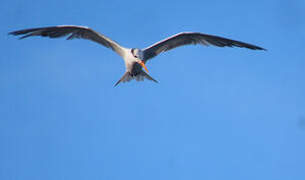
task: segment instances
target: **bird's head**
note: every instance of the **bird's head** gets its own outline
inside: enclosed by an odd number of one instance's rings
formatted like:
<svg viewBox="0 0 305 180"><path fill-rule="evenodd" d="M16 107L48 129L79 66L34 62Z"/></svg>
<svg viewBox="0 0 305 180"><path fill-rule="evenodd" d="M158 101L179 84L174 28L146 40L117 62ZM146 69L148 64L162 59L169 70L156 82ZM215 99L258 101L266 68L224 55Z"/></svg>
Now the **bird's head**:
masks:
<svg viewBox="0 0 305 180"><path fill-rule="evenodd" d="M149 72L145 64L145 61L143 61L143 51L139 50L141 49L136 48L132 48L131 51L131 52L134 57L135 59L136 57L136 62L142 66L147 72Z"/></svg>

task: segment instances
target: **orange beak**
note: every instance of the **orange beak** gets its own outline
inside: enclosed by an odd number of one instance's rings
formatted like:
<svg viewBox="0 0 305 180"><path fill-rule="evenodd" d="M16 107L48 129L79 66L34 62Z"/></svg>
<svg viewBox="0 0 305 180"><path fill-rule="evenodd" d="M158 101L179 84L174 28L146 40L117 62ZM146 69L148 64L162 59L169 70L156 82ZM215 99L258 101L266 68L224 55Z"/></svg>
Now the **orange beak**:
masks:
<svg viewBox="0 0 305 180"><path fill-rule="evenodd" d="M147 71L148 74L149 72L144 62L144 61L141 60L139 64Z"/></svg>

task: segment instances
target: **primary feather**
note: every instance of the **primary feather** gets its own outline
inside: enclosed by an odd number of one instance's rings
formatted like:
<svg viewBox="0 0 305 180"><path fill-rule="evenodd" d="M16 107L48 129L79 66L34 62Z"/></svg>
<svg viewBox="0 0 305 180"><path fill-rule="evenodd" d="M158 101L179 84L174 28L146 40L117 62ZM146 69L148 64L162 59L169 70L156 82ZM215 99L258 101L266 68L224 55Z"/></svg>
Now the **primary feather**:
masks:
<svg viewBox="0 0 305 180"><path fill-rule="evenodd" d="M182 32L160 41L144 49L144 57L145 61L146 61L156 56L162 52L164 52L175 48L181 46L186 45L197 44L206 45L204 46L212 45L220 47L226 47L224 46L231 47L241 47L250 49L255 50L265 50L265 49L258 46L243 42L229 39L217 36L211 35L195 32Z"/></svg>

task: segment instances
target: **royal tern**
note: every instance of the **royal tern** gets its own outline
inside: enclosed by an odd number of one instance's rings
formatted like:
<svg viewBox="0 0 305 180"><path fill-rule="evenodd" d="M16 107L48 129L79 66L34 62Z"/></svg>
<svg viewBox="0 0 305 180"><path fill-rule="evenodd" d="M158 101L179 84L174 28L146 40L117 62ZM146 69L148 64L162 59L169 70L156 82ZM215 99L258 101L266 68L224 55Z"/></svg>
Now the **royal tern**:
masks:
<svg viewBox="0 0 305 180"><path fill-rule="evenodd" d="M58 26L25 29L17 31L10 32L9 34L14 35L24 35L19 38L22 39L32 36L40 36L53 38L57 38L67 36L67 40L78 38L87 39L93 41L113 50L122 57L125 63L126 71L119 81L115 85L115 86L122 82L127 82L133 79L140 81L144 80L145 78L153 81L158 82L148 74L148 70L145 64L150 59L156 56L161 53L175 48L180 46L194 44L199 44L207 46L212 45L220 47L239 47L246 48L254 50L265 50L264 48L254 45L246 43L217 36L211 35L195 32L182 32L160 41L148 47L143 49L133 48L127 48L120 45L116 42L105 36L87 27L82 26L66 25ZM146 72L141 69L144 68Z"/></svg>

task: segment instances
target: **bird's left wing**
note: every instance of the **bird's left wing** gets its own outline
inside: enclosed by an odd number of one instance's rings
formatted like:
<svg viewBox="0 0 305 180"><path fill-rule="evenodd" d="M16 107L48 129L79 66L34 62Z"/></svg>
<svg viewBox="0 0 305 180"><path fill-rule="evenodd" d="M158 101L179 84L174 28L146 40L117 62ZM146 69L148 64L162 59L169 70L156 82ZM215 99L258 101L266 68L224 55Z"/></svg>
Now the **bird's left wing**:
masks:
<svg viewBox="0 0 305 180"><path fill-rule="evenodd" d="M16 31L11 32L8 34L15 35L24 35L19 38L21 39L26 38L32 36L41 36L45 37L56 38L63 37L69 35L67 39L68 40L72 39L77 38L87 39L98 43L106 47L111 49L117 53L121 56L123 56L123 50L121 46L117 43L109 38L87 27L81 26L67 25L63 25L61 26L55 26L49 27L35 28L27 29Z"/></svg>
<svg viewBox="0 0 305 180"><path fill-rule="evenodd" d="M194 32L182 32L160 41L144 49L143 48L144 54L144 60L146 61L156 56L162 52L164 52L175 48L180 46L194 44L199 44L207 46L212 45L220 47L226 47L224 46L231 47L241 47L250 49L255 50L265 50L264 48L254 45L238 41L225 38L217 36L200 33Z"/></svg>

